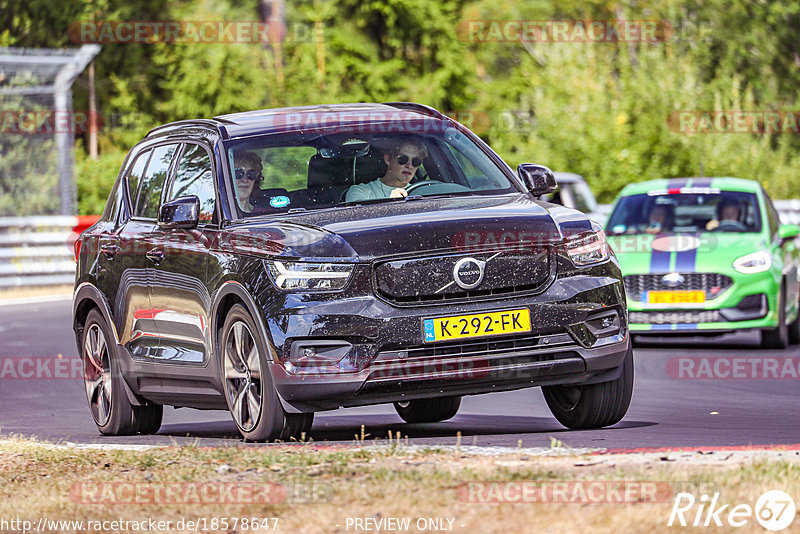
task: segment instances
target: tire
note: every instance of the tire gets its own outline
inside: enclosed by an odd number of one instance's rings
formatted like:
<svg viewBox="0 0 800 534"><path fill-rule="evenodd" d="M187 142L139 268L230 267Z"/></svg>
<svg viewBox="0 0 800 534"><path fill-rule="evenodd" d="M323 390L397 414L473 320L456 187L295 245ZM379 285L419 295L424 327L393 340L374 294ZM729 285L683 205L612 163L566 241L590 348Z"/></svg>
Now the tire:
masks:
<svg viewBox="0 0 800 534"><path fill-rule="evenodd" d="M155 403L148 402L145 404L134 408L134 416L136 423L138 433L148 435L157 433L161 426L163 415L163 406Z"/></svg>
<svg viewBox="0 0 800 534"><path fill-rule="evenodd" d="M443 421L450 419L455 416L460 406L461 396L446 397L414 400L401 403L395 401L394 406L397 412L404 421L408 423L429 423Z"/></svg>
<svg viewBox="0 0 800 534"><path fill-rule="evenodd" d="M85 389L93 419L101 434L108 435L129 435L138 431L134 416L135 411L127 396L118 359L113 354L113 345L109 327L100 312L95 309L89 312L84 328L81 344L81 356Z"/></svg>
<svg viewBox="0 0 800 534"><path fill-rule="evenodd" d="M789 344L789 329L786 324L786 314L785 310L786 294L786 286L782 284L779 294L778 305L778 327L771 329L762 329L761 347L767 349L785 349Z"/></svg>
<svg viewBox="0 0 800 534"><path fill-rule="evenodd" d="M221 331L219 349L221 381L226 401L235 424L245 440L257 442L283 440L301 437L302 432L308 432L313 424L313 413L288 414L284 411L273 384L268 366L266 344L258 328L245 307L237 303L230 309Z"/></svg>
<svg viewBox="0 0 800 534"><path fill-rule="evenodd" d="M542 388L547 405L557 420L566 427L572 429L588 429L599 428L616 424L624 417L630 404L633 389L634 375L633 349L629 348L624 360L620 377L612 381L594 384L574 386L543 386Z"/></svg>

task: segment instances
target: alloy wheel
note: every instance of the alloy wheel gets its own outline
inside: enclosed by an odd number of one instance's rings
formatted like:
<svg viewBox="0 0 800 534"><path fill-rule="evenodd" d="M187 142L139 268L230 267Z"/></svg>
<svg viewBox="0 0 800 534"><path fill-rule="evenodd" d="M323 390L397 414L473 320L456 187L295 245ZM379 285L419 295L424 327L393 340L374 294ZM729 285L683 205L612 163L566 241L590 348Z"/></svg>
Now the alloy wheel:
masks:
<svg viewBox="0 0 800 534"><path fill-rule="evenodd" d="M107 424L111 415L112 393L112 374L109 357L108 345L104 334L99 324L95 323L90 325L85 334L83 355L82 359L85 389L93 417L98 426L103 426Z"/></svg>
<svg viewBox="0 0 800 534"><path fill-rule="evenodd" d="M231 325L225 338L224 355L224 368L225 390L234 420L241 429L246 432L251 431L258 423L261 415L263 390L260 358L253 334L245 322L237 321Z"/></svg>

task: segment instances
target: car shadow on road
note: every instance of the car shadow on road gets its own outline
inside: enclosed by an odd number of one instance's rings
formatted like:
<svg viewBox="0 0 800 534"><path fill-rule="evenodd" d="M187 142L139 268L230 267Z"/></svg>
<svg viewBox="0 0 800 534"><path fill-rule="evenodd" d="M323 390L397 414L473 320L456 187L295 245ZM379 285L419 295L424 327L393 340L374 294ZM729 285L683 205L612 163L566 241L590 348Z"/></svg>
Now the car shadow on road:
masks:
<svg viewBox="0 0 800 534"><path fill-rule="evenodd" d="M661 337L638 334L634 336L634 349L669 349L674 348L708 350L720 349L729 350L746 350L751 351L760 347L760 339L756 333L741 333L725 334L717 336L665 336Z"/></svg>
<svg viewBox="0 0 800 534"><path fill-rule="evenodd" d="M361 433L361 424L365 427L365 436L367 440L380 439L388 439L390 430L394 440L399 432L402 438L418 439L427 438L456 437L460 431L464 445L469 445L472 436L494 435L502 438L509 435L518 436L525 434L548 434L577 431L565 428L552 418L542 417L508 416L463 414L445 422L420 424L410 424L402 422L397 416L389 414L375 414L371 415L327 415L317 418L308 437L316 442L353 442ZM162 426L159 435L192 438L241 439L232 421L216 421L207 423L171 424ZM624 420L613 427L602 430L607 431L645 427L655 425L653 422Z"/></svg>

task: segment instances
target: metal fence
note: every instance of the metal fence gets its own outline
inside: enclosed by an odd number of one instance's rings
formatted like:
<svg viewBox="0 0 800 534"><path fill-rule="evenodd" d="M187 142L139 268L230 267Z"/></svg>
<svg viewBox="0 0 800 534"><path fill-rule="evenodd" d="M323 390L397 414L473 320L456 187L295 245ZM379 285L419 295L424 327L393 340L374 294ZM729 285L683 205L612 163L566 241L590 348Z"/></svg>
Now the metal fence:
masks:
<svg viewBox="0 0 800 534"><path fill-rule="evenodd" d="M71 85L100 49L99 45L92 44L76 49L42 49L0 48L0 216L55 215L68 215L77 213L76 191L73 169L74 136L85 131L87 118L84 112L75 113L72 107Z"/></svg>
<svg viewBox="0 0 800 534"><path fill-rule="evenodd" d="M79 233L95 221L98 217L54 216L40 216L36 217L0 217L0 290L18 287L31 287L73 284L75 276L74 243Z"/></svg>
<svg viewBox="0 0 800 534"><path fill-rule="evenodd" d="M0 217L0 290L17 287L29 287L73 284L75 275L74 242L78 235L97 220L97 216L40 216L38 217ZM784 223L800 224L800 200L782 200L774 202ZM610 209L610 205L600 205L594 215L598 222L604 223Z"/></svg>

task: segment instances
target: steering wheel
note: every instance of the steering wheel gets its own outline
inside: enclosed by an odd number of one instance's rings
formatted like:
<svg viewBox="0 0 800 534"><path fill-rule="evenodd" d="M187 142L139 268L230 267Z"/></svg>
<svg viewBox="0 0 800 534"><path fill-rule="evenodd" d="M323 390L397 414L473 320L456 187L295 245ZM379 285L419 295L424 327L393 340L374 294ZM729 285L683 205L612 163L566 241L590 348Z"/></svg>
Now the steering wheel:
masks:
<svg viewBox="0 0 800 534"><path fill-rule="evenodd" d="M410 194L413 191L422 187L437 184L437 185L442 185L446 183L438 180L424 180L426 181L417 182L406 186L406 192Z"/></svg>
<svg viewBox="0 0 800 534"><path fill-rule="evenodd" d="M741 232L746 231L746 226L739 221L731 220L722 220L717 228L718 231L726 231Z"/></svg>

